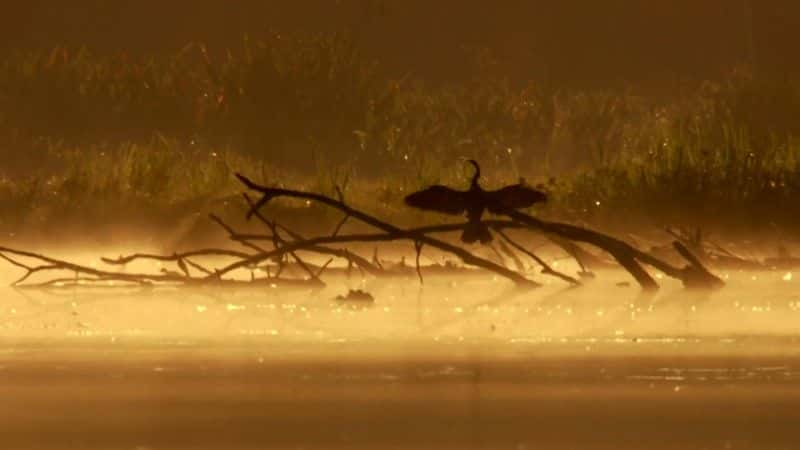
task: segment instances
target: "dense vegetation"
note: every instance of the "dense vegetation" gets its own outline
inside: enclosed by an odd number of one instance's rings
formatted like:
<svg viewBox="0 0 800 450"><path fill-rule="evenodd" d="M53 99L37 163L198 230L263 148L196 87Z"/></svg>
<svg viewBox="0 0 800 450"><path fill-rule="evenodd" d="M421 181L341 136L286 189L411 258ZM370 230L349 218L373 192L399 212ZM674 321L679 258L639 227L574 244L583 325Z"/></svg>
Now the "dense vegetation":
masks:
<svg viewBox="0 0 800 450"><path fill-rule="evenodd" d="M237 188L230 172L239 169L268 184L294 184L331 193L338 184L356 202L395 211L404 192L434 181L460 182L465 174L457 160L465 156L482 161L492 183L520 178L547 185L555 197L547 213L588 221L635 221L668 224L770 225L788 231L800 218L800 210L794 206L800 187L800 89L789 81L764 80L738 69L713 81L678 81L658 89L639 87L584 91L537 83L515 86L489 71L466 83L430 87L412 76L387 78L375 62L364 60L346 35L275 35L256 42L249 40L224 55L209 55L201 45L190 45L170 58L136 58L125 55L99 56L86 49L59 48L7 58L0 66L0 219L6 231L32 222L47 223L70 213L85 220L97 220L113 209L139 213L231 193Z"/></svg>

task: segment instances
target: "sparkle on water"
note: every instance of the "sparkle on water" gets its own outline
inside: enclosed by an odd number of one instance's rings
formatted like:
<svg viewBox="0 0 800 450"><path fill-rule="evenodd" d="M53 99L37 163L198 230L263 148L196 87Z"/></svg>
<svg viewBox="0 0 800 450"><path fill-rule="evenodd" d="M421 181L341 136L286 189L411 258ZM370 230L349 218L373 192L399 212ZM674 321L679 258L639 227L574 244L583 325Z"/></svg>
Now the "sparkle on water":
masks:
<svg viewBox="0 0 800 450"><path fill-rule="evenodd" d="M623 272L601 273L578 289L529 273L545 286L522 292L494 276L446 278L427 276L422 287L416 278L382 280L333 278L326 289L190 290L169 289L141 290L116 287L43 292L4 290L0 296L0 393L8 402L0 411L0 433L9 448L63 448L64 435L75 442L108 442L107 448L178 448L190 429L198 441L180 448L215 449L285 448L465 448L630 449L646 447L659 450L693 448L728 449L789 448L795 443L800 379L800 293L790 272L722 273L728 285L715 293L689 292L667 277L658 277L663 289L652 296L641 293ZM375 297L375 303L337 301L349 289L364 289ZM559 268L574 274L578 269L563 261Z"/></svg>
<svg viewBox="0 0 800 450"><path fill-rule="evenodd" d="M725 273L727 288L707 294L687 292L671 280L657 275L664 287L656 295L644 295L633 285L616 285L628 277L622 272L609 272L575 290L555 281L541 288L529 291L515 291L512 286L491 276L453 279L427 277L423 286L414 279L334 279L326 289L273 289L238 292L213 292L173 290L144 291L112 289L105 291L79 289L50 294L5 290L0 308L0 338L19 339L114 336L150 336L155 339L182 338L200 341L225 339L235 336L265 336L293 342L314 343L344 339L365 342L432 342L447 341L502 344L576 342L587 338L600 339L599 343L631 345L658 337L664 343L677 343L686 338L720 342L732 336L794 337L800 317L800 300L791 273L780 272L748 273ZM334 299L350 288L365 289L375 297L375 304L351 304Z"/></svg>

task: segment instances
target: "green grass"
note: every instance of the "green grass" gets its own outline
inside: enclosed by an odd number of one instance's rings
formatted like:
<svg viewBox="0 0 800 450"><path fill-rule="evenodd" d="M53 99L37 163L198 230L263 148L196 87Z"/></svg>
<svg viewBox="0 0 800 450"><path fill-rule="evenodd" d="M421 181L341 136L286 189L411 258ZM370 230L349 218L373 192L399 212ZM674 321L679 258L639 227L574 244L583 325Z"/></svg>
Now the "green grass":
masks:
<svg viewBox="0 0 800 450"><path fill-rule="evenodd" d="M488 186L524 179L546 185L554 198L544 213L568 219L627 225L709 225L794 229L800 214L794 206L800 186L800 92L791 81L755 78L741 69L712 81L676 83L656 91L633 85L625 89L576 90L532 81L521 87L492 76L444 86L431 86L410 77L395 79L382 75L378 63L363 59L347 35L276 35L261 41L246 40L223 56L207 54L201 45L190 45L170 57L99 56L88 50L61 48L13 56L0 63L0 156L7 162L0 170L0 222L5 231L72 220L94 223L108 218L177 213L201 200L235 194L239 188L231 174L240 170L261 181L334 194L338 186L350 201L397 218L406 214L400 200L409 191L433 182L465 183L467 174L459 158L476 158L484 164Z"/></svg>

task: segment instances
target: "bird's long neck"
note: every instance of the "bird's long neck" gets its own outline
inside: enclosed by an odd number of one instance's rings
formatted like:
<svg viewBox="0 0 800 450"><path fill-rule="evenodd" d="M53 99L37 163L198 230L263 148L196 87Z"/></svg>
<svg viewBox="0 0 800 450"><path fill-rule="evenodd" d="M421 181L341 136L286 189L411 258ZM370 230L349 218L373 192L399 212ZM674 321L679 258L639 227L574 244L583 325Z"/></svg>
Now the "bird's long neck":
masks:
<svg viewBox="0 0 800 450"><path fill-rule="evenodd" d="M481 175L481 171L479 166L476 161L470 160L470 163L474 166L475 170L475 172L471 181L470 187L474 189L479 187L478 185L478 181Z"/></svg>

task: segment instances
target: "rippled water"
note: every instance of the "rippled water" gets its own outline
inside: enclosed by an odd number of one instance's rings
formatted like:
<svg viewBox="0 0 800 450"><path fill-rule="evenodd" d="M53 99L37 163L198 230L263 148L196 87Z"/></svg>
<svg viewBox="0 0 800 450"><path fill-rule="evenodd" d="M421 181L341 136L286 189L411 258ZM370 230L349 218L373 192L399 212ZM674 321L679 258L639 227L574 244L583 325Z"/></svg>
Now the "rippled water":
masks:
<svg viewBox="0 0 800 450"><path fill-rule="evenodd" d="M679 449L798 448L800 407L800 281L783 273L731 273L727 288L713 293L689 293L665 279L661 293L645 297L635 288L615 285L627 279L623 273L606 273L578 290L553 282L533 291L515 291L504 281L484 278L428 279L422 288L413 280L335 280L324 290L205 291L127 290L37 292L4 290L0 307L0 435L10 448L206 449L293 448ZM367 289L377 299L373 305L343 303L333 299L351 288Z"/></svg>

